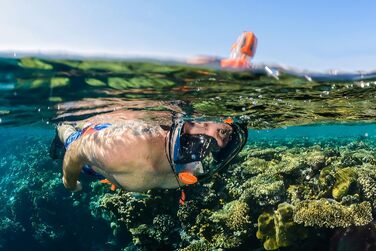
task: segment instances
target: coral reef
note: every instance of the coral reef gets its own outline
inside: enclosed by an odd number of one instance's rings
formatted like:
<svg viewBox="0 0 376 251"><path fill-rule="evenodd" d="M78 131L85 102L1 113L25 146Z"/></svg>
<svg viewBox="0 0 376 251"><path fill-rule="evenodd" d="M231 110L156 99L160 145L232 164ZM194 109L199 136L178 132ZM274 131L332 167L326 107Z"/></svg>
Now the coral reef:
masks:
<svg viewBox="0 0 376 251"><path fill-rule="evenodd" d="M359 185L361 192L360 192L363 198L368 201L372 203L372 207L375 213L376 207L376 174L374 168L375 167L371 167L374 169L368 170L364 170L364 172L361 172L358 177L357 182Z"/></svg>
<svg viewBox="0 0 376 251"><path fill-rule="evenodd" d="M200 237L199 242L194 242L194 244L189 244L188 248L193 248L198 245L202 246L204 244L209 247L218 248L237 248L244 244L246 237L251 235L253 231L251 226L252 222L250 216L250 211L249 207L246 203L239 201L233 201L228 203L223 207L217 211L213 211L206 209L203 210L197 215L195 224L191 224L186 230L186 234ZM185 241L189 242L193 239L185 237ZM183 211L185 209L179 209L179 211Z"/></svg>
<svg viewBox="0 0 376 251"><path fill-rule="evenodd" d="M214 249L214 247L212 245L205 241L201 241L195 241L188 245L187 247L180 249L180 251L210 251Z"/></svg>
<svg viewBox="0 0 376 251"><path fill-rule="evenodd" d="M0 198L2 205L0 212L1 217L0 226L0 250L22 250L27 249L34 250L84 249L93 249L100 246L112 251L114 246L109 243L113 237L110 227L106 220L101 217L93 218L89 211L90 200L89 191L73 195L65 190L61 182L61 164L50 159L48 155L48 145L51 139L43 134L39 136L28 136L22 137L22 144L15 144L5 140L0 148L5 157L2 161L2 176L0 184L5 195ZM13 139L20 135L10 133L8 138ZM86 188L87 183L84 179L83 183ZM92 199L96 198L95 194Z"/></svg>
<svg viewBox="0 0 376 251"><path fill-rule="evenodd" d="M262 174L254 177L245 182L239 189L243 191L242 195L240 197L241 200L248 201L252 200L260 206L271 205L275 205L282 201L284 196L284 183L281 177Z"/></svg>
<svg viewBox="0 0 376 251"><path fill-rule="evenodd" d="M344 206L337 202L332 200L324 199L318 200L310 200L298 202L294 211L294 221L305 226L310 226L331 228L340 227L358 226L367 224L373 220L372 213L372 208L370 203L366 201L358 204L353 204L349 206Z"/></svg>

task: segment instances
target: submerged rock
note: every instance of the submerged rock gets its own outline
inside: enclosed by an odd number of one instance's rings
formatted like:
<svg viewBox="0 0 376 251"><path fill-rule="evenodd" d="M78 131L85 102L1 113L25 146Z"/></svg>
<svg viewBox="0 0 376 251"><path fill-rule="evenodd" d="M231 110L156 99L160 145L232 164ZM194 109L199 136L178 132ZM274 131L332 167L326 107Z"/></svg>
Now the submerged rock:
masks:
<svg viewBox="0 0 376 251"><path fill-rule="evenodd" d="M346 251L350 250L363 251L369 251L376 250L376 225L374 221L364 226L353 226L346 228L341 228L337 229L333 235L330 240L330 251Z"/></svg>

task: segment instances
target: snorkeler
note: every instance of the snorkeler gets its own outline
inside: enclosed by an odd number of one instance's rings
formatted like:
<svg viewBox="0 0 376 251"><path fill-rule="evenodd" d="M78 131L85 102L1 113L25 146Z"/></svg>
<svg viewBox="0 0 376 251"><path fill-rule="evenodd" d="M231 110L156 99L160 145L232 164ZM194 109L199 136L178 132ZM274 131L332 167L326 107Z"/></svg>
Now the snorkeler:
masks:
<svg viewBox="0 0 376 251"><path fill-rule="evenodd" d="M175 188L192 184L207 178L227 166L230 161L236 156L246 143L247 137L247 127L230 119L223 121L190 120L181 118L174 118L170 113L158 112L124 111L118 111L90 117L91 118L73 123L62 123L57 128L57 135L52 143L50 153L52 158L63 158L63 182L65 187L74 193L82 189L78 179L81 172L92 175L99 179L129 191L139 192L155 188ZM59 157L59 145L67 150Z"/></svg>

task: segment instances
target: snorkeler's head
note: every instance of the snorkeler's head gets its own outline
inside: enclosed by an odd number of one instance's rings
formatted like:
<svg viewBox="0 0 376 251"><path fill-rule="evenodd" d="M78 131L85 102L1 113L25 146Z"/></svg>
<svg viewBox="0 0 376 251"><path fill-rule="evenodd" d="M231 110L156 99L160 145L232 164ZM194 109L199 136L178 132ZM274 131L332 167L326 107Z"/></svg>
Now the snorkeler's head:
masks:
<svg viewBox="0 0 376 251"><path fill-rule="evenodd" d="M186 121L180 121L173 131L170 140L172 140L171 149L172 164L174 171L178 176L181 182L187 184L191 184L208 177L223 168L234 158L244 145L247 139L247 128L243 126L239 123L235 123L231 120L226 120L226 122L204 121L184 120Z"/></svg>

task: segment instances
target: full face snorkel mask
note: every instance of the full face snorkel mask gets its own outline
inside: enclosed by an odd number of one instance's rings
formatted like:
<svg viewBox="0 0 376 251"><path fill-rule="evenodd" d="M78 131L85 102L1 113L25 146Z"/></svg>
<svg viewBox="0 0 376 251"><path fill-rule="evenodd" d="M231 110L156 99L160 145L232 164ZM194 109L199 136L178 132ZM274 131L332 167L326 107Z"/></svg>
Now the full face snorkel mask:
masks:
<svg viewBox="0 0 376 251"><path fill-rule="evenodd" d="M181 119L172 126L169 142L169 153L171 165L173 170L180 182L189 185L204 180L225 167L240 151L244 146L247 140L248 131L246 126L238 122L235 122L231 119L227 119L223 122L220 123L215 121L198 121L201 122L211 122L219 124L227 124L232 129L228 136L226 144L219 147L217 140L215 138L205 134L191 134L183 132L185 123L198 123L191 120L185 120Z"/></svg>

